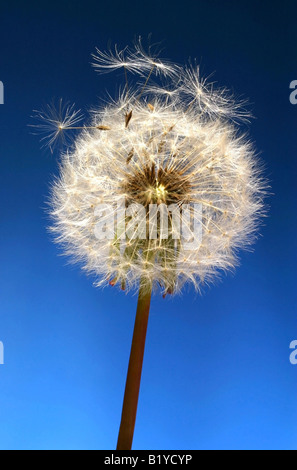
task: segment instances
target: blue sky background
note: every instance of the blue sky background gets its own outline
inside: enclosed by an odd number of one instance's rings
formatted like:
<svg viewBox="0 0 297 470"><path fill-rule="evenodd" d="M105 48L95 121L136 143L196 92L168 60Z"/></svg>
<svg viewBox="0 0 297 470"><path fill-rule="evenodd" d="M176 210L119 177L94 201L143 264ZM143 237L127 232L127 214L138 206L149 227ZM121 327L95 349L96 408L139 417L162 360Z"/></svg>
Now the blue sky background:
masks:
<svg viewBox="0 0 297 470"><path fill-rule="evenodd" d="M241 267L201 297L188 289L181 297L164 300L154 296L149 324L134 442L134 449L297 449L296 367L289 363L289 343L297 338L296 319L296 167L296 139L297 107L289 103L289 83L297 79L296 58L297 31L296 2L201 0L195 1L107 2L93 1L75 2L54 0L50 2L7 2L1 5L0 32L0 77L5 87L5 104L0 106L1 295L0 310L0 338L5 348L5 364L0 366L0 449L115 449L137 299L113 289L96 290L78 267L68 267L45 231L48 223L44 209L50 183L57 172L57 156L42 152L37 138L31 135L28 126L32 112L55 98L63 97L85 110L97 103L106 90L114 95L118 76L98 76L90 65L90 55L96 47L105 49L108 42L129 45L135 36L152 34L153 41L162 41L164 56L181 64L196 57L205 75L215 72L214 79L219 83L250 99L255 117L250 126L250 133L266 166L266 174L271 180L273 196L269 199L270 213L253 253L243 253Z"/></svg>

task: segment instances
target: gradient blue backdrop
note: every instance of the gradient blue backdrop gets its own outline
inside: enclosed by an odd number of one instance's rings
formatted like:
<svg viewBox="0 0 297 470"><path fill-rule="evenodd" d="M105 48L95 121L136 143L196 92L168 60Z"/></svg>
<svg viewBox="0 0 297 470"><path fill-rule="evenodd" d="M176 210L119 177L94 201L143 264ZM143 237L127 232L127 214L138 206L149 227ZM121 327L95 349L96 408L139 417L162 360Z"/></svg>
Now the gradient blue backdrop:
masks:
<svg viewBox="0 0 297 470"><path fill-rule="evenodd" d="M116 442L137 299L111 288L96 290L77 267L69 267L49 238L44 208L50 182L57 171L57 157L40 151L39 143L28 128L32 110L62 96L87 111L107 89L113 95L118 76L98 76L90 66L90 55L97 46L104 49L109 41L124 46L131 43L135 35L153 34L153 41L163 41L164 56L180 63L196 57L205 76L215 71L214 79L250 99L255 118L249 130L266 166L266 175L271 179L273 195L270 199L270 214L254 252L242 255L242 263L235 276L229 275L201 298L190 290L174 300L153 298L134 443L134 449L297 449L296 368L289 363L289 343L296 338L296 138L297 108L289 103L289 83L297 78L296 60L297 26L295 1L272 2L218 0L129 2L113 1L2 2L0 24L0 78L5 84L5 104L0 106L1 227L0 338L5 347L5 364L0 366L0 449L113 449Z"/></svg>

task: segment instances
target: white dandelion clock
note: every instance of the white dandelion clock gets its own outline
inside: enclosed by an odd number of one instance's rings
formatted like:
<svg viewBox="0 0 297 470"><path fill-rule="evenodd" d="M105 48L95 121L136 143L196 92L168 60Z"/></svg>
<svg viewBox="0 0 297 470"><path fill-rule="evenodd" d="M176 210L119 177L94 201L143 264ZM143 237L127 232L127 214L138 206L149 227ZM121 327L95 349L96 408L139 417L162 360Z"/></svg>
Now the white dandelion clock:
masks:
<svg viewBox="0 0 297 470"><path fill-rule="evenodd" d="M252 145L219 115L213 118L201 111L198 105L186 111L176 97L164 104L162 95L156 94L155 99L135 101L130 97L127 104L129 112L125 112L120 98L119 109L116 102L93 114L94 124L90 130L86 128L74 143L74 148L62 156L61 176L54 185L52 202L55 225L54 229L67 252L81 262L85 269L97 277L96 284L114 283L128 290L137 287L141 278L164 292L177 292L185 282L192 282L198 290L202 284L210 281L223 270L232 269L237 262L237 250L251 243L254 237L257 220L262 211L262 181L259 177ZM202 240L190 244L183 241L182 232L178 238L169 233L167 239L162 240L162 233L156 238L124 237L119 233L119 207L124 203L126 209L133 204L140 204L148 214L151 205L175 205L180 209L192 207L192 217L198 216L199 220L189 220L192 226L201 226ZM112 237L97 237L100 224L100 207L108 206L109 222L114 232ZM181 224L187 218L181 214ZM200 204L203 212L197 210ZM150 226L147 220L147 233Z"/></svg>
<svg viewBox="0 0 297 470"><path fill-rule="evenodd" d="M92 125L78 128L80 132L70 147L61 157L60 174L53 185L51 201L51 213L54 221L53 228L57 241L63 245L66 253L81 264L86 271L94 275L98 286L106 284L116 285L125 290L140 288L140 292L118 443L118 449L131 449L135 420L146 329L152 290L160 289L163 296L177 292L188 282L197 289L238 264L238 249L249 247L255 238L259 220L263 214L263 200L265 185L252 145L246 136L241 134L235 122L247 118L247 113L223 90L216 91L201 78L198 69L180 67L161 60L144 52L139 43L133 50L127 48L113 53L97 51L94 58L96 69L103 72L123 69L125 85L118 98L112 100L100 109L92 111ZM66 130L75 127L79 116L69 107L64 121ZM129 83L135 73L143 77L142 83ZM52 144L55 134L50 132L49 143ZM51 118L48 125L57 122Z"/></svg>

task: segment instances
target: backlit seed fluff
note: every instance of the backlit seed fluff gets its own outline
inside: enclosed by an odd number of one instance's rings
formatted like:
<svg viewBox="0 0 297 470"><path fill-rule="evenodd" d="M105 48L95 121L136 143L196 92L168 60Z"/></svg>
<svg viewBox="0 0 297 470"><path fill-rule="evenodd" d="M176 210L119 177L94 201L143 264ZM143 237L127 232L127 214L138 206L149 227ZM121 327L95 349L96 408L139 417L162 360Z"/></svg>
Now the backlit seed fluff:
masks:
<svg viewBox="0 0 297 470"><path fill-rule="evenodd" d="M147 55L138 44L134 50L127 49L111 53L98 51L94 58L94 65L98 71L123 70L123 84L119 96L100 108L92 111L92 124L88 127L83 127L66 152L61 155L60 173L53 185L50 202L54 233L57 241L62 243L66 253L81 264L86 271L95 275L95 285L113 284L127 290L136 288L140 282L150 282L164 294L177 292L186 283L192 283L198 291L203 284L210 282L222 272L236 267L238 249L249 247L254 240L259 220L263 214L263 201L265 186L252 144L240 131L236 121L248 117L234 99L221 90L216 91L199 76L199 70L191 67L183 68ZM202 210L191 223L201 226L202 238L186 247L184 240L175 237L170 223L169 237L162 239L160 226L155 239L121 236L120 228L113 238L96 237L96 225L98 221L98 207L109 207L105 217L110 220L118 216L117 208L124 202L125 209L132 204L141 204L147 212L150 204L165 205L176 204L181 210L184 205L201 206ZM125 228L132 217L124 217ZM69 115L64 122L73 121ZM140 75L134 83L135 74Z"/></svg>

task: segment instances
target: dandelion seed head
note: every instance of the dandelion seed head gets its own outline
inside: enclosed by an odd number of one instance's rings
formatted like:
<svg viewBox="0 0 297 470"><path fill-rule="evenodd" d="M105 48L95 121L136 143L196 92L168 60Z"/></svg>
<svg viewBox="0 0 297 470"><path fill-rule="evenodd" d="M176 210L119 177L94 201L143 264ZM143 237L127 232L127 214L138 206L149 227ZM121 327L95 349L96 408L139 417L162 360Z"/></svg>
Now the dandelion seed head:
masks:
<svg viewBox="0 0 297 470"><path fill-rule="evenodd" d="M134 50L125 49L111 53L97 51L95 60L98 70L109 71L125 67L128 71L144 76L144 82L126 86L116 99L110 99L101 109L92 109L92 124L77 136L71 149L61 155L60 175L53 184L51 199L51 213L54 222L52 227L56 240L63 245L65 253L81 264L86 271L95 275L97 286L109 284L128 290L136 288L141 280L145 279L165 294L178 292L185 283L193 284L197 290L216 279L221 273L231 270L238 264L238 250L251 246L256 236L259 222L264 213L265 182L252 145L247 136L241 133L234 121L246 116L237 103L223 91L216 91L201 78L198 69L176 66L149 56L139 44ZM200 219L194 213L192 223L201 224L202 240L193 239L190 248L178 235L172 223L169 237L163 240L157 217L155 225L145 225L146 238L139 237L135 208L139 204L145 209L145 218L152 203L159 209L175 205L180 208L196 204L201 206ZM112 238L97 238L96 231L99 211L101 220L116 221L116 232ZM165 86L148 84L152 72L163 74L167 81ZM68 126L78 117L68 112L68 120L57 121L59 126ZM118 219L119 208L123 204L127 212L124 219ZM156 238L147 238L148 230L156 230ZM123 233L130 228L130 237Z"/></svg>

